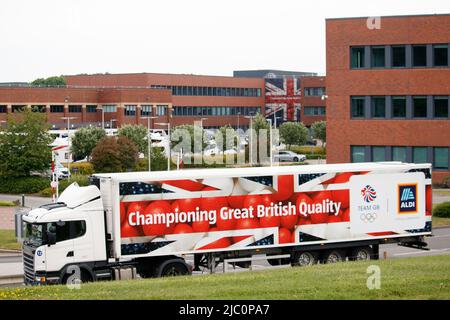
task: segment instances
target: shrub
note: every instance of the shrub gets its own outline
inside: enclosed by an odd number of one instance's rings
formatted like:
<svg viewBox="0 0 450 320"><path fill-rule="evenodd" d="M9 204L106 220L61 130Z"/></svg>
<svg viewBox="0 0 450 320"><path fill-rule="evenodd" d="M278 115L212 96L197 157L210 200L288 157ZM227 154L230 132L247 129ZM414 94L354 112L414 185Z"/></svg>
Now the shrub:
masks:
<svg viewBox="0 0 450 320"><path fill-rule="evenodd" d="M440 217L450 218L450 202L443 202L445 203L441 203L435 206L433 210L433 216Z"/></svg>
<svg viewBox="0 0 450 320"><path fill-rule="evenodd" d="M70 169L72 174L89 175L93 174L94 173L94 169L92 164L88 162L83 162L81 163L73 163L70 165Z"/></svg>
<svg viewBox="0 0 450 320"><path fill-rule="evenodd" d="M101 140L94 149L92 153L92 164L96 172L122 172L133 168L136 166L138 159L138 148L131 140L123 136L117 137L106 137Z"/></svg>
<svg viewBox="0 0 450 320"><path fill-rule="evenodd" d="M4 177L0 178L0 193L5 193L18 194L25 193L23 194L37 193L45 188L50 186L50 179L46 177L34 176L25 177L5 178Z"/></svg>
<svg viewBox="0 0 450 320"><path fill-rule="evenodd" d="M314 154L318 154L322 155L326 154L326 149L323 148L318 146L292 146L290 149L290 150L299 154L305 154L303 155Z"/></svg>

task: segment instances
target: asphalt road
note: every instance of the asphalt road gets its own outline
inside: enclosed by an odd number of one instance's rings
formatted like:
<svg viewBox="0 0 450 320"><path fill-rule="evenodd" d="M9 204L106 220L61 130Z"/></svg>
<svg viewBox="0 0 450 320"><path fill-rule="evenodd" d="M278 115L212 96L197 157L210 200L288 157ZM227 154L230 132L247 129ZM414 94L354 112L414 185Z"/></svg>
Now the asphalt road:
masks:
<svg viewBox="0 0 450 320"><path fill-rule="evenodd" d="M450 254L450 228L439 228L433 230L433 236L425 239L428 244L430 249L429 251L402 247L395 244L384 245L380 246L380 259L383 259L385 252L388 259L393 258L400 258L422 256L446 254ZM5 275L13 275L21 274L23 271L21 256L0 255L0 276ZM261 270L272 267L264 260L260 261L255 261L252 266L253 270ZM239 272L247 270L245 269L238 268L234 269L231 267L227 270L234 272ZM217 272L222 272L223 268L222 263L216 267ZM194 263L191 259L187 258L188 263ZM194 274L202 274L202 272L197 272ZM203 273L207 273L205 270Z"/></svg>
<svg viewBox="0 0 450 320"><path fill-rule="evenodd" d="M32 208L37 208L42 205L47 204L52 202L52 198L45 197L33 196L25 195L25 207ZM21 205L22 197L22 195L20 195L0 194L0 200L6 201L10 201L12 202L18 200Z"/></svg>

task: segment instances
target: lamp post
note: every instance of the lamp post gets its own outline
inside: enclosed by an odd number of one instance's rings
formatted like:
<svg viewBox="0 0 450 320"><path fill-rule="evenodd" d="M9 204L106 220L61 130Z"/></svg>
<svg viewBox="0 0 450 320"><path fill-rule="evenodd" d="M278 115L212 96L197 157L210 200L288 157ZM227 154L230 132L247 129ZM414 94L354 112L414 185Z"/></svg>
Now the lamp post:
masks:
<svg viewBox="0 0 450 320"><path fill-rule="evenodd" d="M62 120L67 120L68 136L68 155L67 162L68 170L70 173L70 149L71 151L70 142L70 120L77 119L77 117L61 117Z"/></svg>
<svg viewBox="0 0 450 320"><path fill-rule="evenodd" d="M167 153L168 151L167 164L167 171L170 171L171 149L170 151L171 145L170 147L171 139L171 129L170 122L164 122L160 123L155 123L158 125L165 126L163 125L167 126L168 130L168 148Z"/></svg>
<svg viewBox="0 0 450 320"><path fill-rule="evenodd" d="M249 160L250 164L253 164L253 131L252 124L254 117L254 115L249 115L251 116L245 116L245 118L250 119L250 131L249 148Z"/></svg>
<svg viewBox="0 0 450 320"><path fill-rule="evenodd" d="M147 119L148 134L147 138L148 146L148 171L151 171L151 136L150 125L150 121L151 119L155 119L158 117L154 116L149 116L145 117L141 117L141 119Z"/></svg>
<svg viewBox="0 0 450 320"><path fill-rule="evenodd" d="M102 112L102 127L103 131L105 129L104 126L104 109L103 107L99 107L98 109L97 107L97 110L101 110Z"/></svg>

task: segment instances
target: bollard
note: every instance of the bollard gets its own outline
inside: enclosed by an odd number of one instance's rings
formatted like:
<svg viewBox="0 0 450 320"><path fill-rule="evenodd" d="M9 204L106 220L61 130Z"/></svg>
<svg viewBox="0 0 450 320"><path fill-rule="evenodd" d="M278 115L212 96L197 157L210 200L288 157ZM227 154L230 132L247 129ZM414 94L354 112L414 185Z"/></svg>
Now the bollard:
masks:
<svg viewBox="0 0 450 320"><path fill-rule="evenodd" d="M22 207L25 207L25 196L26 195L22 194Z"/></svg>
<svg viewBox="0 0 450 320"><path fill-rule="evenodd" d="M384 251L383 254L383 259L386 260L387 258L387 251Z"/></svg>

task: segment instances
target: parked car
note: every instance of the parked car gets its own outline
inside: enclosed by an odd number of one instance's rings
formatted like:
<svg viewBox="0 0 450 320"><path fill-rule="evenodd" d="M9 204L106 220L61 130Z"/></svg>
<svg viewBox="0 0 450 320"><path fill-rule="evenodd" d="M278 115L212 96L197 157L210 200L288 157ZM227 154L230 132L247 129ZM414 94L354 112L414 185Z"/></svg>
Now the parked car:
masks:
<svg viewBox="0 0 450 320"><path fill-rule="evenodd" d="M302 162L306 160L306 156L302 154L298 154L294 152L286 150L282 151L280 151L274 154L274 160L277 161L281 162L285 161L290 162Z"/></svg>

